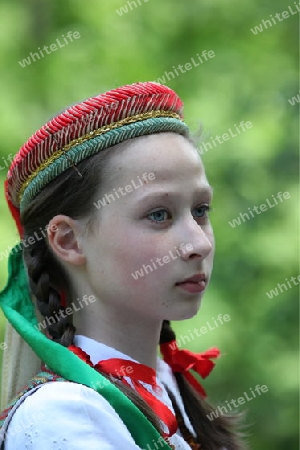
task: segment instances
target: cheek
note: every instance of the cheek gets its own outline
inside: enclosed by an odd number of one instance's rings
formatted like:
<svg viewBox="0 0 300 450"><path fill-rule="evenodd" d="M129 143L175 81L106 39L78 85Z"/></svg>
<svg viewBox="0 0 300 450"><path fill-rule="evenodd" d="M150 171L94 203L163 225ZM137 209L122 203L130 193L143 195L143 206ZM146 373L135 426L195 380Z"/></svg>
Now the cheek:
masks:
<svg viewBox="0 0 300 450"><path fill-rule="evenodd" d="M115 247L114 252L114 256L116 260L123 268L125 272L139 270L142 266L150 263L152 258L154 260L159 257L162 252L161 245L155 245L154 239L141 238L141 240L137 237L133 239L128 238Z"/></svg>
<svg viewBox="0 0 300 450"><path fill-rule="evenodd" d="M155 262L157 258L161 258L167 254L171 247L166 242L162 242L161 237L159 239L155 239L152 234L151 238L144 234L141 235L135 234L134 237L127 235L114 247L113 254L114 252L113 258L115 267L117 266L120 279L128 286L142 287L146 288L151 284L153 288L153 282L162 276L168 269L168 265L160 266ZM137 271L143 271L144 276L136 278L131 274L136 274ZM145 266L152 267L153 271L148 267L148 273L145 273Z"/></svg>
<svg viewBox="0 0 300 450"><path fill-rule="evenodd" d="M143 312L153 310L154 312L156 303L153 299L161 298L162 292L165 288L165 283L168 278L165 276L165 270L168 270L168 266L154 268L151 260L155 261L162 251L161 246L156 246L148 239L140 239L136 238L132 240L128 238L116 245L109 259L110 270L113 270L117 281L114 287L117 296L128 301L128 308L133 307ZM111 276L108 269L107 276Z"/></svg>

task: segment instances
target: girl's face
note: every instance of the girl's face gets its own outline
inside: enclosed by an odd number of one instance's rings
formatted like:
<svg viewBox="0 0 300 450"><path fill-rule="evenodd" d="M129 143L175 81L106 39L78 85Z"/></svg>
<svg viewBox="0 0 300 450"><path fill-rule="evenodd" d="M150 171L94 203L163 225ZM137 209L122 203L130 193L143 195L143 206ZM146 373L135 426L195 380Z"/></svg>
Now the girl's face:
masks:
<svg viewBox="0 0 300 450"><path fill-rule="evenodd" d="M112 157L109 166L112 176L99 195L98 200L97 221L94 232L85 237L84 246L87 262L87 281L100 302L113 313L144 319L163 320L177 320L190 318L197 313L204 291L200 292L196 283L179 286L178 283L197 274L203 274L206 278L206 288L212 272L214 249L214 237L207 211L208 206L211 202L212 192L207 180L202 162L196 150L188 140L174 133L163 133L132 139L122 153Z"/></svg>

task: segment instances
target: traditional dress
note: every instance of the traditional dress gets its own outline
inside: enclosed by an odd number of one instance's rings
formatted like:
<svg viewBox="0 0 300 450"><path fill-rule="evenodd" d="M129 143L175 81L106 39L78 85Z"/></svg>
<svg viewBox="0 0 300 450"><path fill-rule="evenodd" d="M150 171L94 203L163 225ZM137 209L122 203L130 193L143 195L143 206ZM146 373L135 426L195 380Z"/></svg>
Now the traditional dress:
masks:
<svg viewBox="0 0 300 450"><path fill-rule="evenodd" d="M121 448L125 450L139 449L127 428L111 405L100 395L92 389L79 384L57 381L44 384L21 404L14 414L7 429L5 450L27 449L32 450L64 450L70 449L74 450L91 449L109 450ZM175 414L172 404L165 387L166 385L174 396L182 414L186 426L191 434L195 436L194 431L186 414L172 370L161 358L157 358L157 387L144 383L144 387L163 403ZM129 362L134 360L121 352L84 336L76 335L75 344L89 354L93 363L114 358L119 358ZM185 442L178 429L168 441L177 449L190 450L190 446ZM149 443L144 450L155 450L161 448L161 439ZM127 379L130 383L130 374Z"/></svg>

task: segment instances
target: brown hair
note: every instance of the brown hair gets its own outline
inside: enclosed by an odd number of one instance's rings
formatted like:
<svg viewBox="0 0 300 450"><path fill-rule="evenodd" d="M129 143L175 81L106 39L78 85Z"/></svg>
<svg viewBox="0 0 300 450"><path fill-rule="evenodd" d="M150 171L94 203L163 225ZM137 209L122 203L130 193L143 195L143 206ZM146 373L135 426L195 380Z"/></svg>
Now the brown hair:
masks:
<svg viewBox="0 0 300 450"><path fill-rule="evenodd" d="M97 209L92 204L98 200L99 194L99 188L103 187L110 176L108 160L113 156L127 148L129 140L99 153L83 161L77 165L77 170L70 168L46 186L26 208L22 213L21 218L24 229L24 239L26 240L38 230L45 229L49 222L55 215L62 214L69 216L74 219L87 219L87 226L90 230L95 221ZM72 289L71 282L67 274L51 252L46 239L42 238L27 246L23 250L24 260L27 267L30 288L35 298L38 309L45 318L56 318L54 323L47 321L47 332L51 339L67 347L72 344L76 330L71 321L71 316L56 313L65 309L61 306L59 291L63 290L67 295L67 303L71 301ZM238 421L236 417L222 415L210 421L207 417L214 409L210 404L202 399L198 395L179 372L175 376L185 408L197 436L197 441L204 450L220 450L224 447L228 450L242 450L246 449L235 429ZM145 415L160 433L162 432L159 420L148 405L135 391L116 380L115 385L130 398L133 402ZM164 321L161 332L161 343L168 342L175 339L175 335L168 321ZM178 419L180 411L173 396L169 393ZM186 430L182 420L177 420L183 437Z"/></svg>

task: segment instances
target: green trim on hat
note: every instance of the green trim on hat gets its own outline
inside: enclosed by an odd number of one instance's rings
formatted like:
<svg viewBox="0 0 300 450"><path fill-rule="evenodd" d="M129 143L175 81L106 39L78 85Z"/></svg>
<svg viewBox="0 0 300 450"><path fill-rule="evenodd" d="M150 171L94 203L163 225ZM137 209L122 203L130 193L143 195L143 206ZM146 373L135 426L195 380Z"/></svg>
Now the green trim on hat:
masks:
<svg viewBox="0 0 300 450"><path fill-rule="evenodd" d="M73 147L50 164L44 169L40 170L36 176L29 184L24 191L20 203L21 212L30 202L47 184L72 166L72 163L77 164L85 159L94 155L100 151L129 139L141 136L162 132L174 132L178 134L187 135L189 130L186 124L182 121L178 119L166 117L160 117L156 118L152 118L126 125L119 128L108 131L103 134L99 135Z"/></svg>
<svg viewBox="0 0 300 450"><path fill-rule="evenodd" d="M0 293L0 305L7 319L43 362L53 371L68 380L85 385L95 390L107 400L116 411L128 429L136 443L139 447L144 448L159 440L161 448L172 449L165 441L161 444L161 436L140 410L114 385L103 376L79 358L65 347L52 341L36 329L37 321L34 310L34 306L29 293L27 276L24 265L22 254L18 243L11 251L8 263L8 283Z"/></svg>

